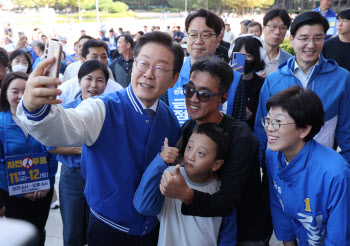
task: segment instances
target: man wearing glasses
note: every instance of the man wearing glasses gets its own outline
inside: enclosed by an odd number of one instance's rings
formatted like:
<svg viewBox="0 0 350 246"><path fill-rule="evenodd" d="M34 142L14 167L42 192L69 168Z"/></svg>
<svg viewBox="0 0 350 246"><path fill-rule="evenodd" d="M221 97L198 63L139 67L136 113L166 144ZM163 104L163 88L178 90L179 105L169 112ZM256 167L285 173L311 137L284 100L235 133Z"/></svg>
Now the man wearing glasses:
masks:
<svg viewBox="0 0 350 246"><path fill-rule="evenodd" d="M260 93L259 103L256 117L255 134L259 141L260 147L260 157L262 157L266 148L267 139L266 134L260 120L268 114L265 106L268 99L273 95L284 89L293 86L298 86L312 90L321 98L325 112L325 124L314 139L320 143L328 147L333 148L335 137L341 150L340 154L350 163L350 123L349 119L350 113L350 73L346 70L339 67L335 61L331 60L326 60L321 54L325 35L329 27L328 21L319 13L310 11L297 16L291 26L291 44L295 51L296 55L282 66L279 67L278 71L269 75L265 81Z"/></svg>
<svg viewBox="0 0 350 246"><path fill-rule="evenodd" d="M54 60L44 60L32 74L28 81L24 97L18 108L18 114L33 136L49 146L83 146L81 159L82 171L86 184L84 194L90 209L90 213L88 233L88 242L89 246L112 245L134 245L153 246L157 245L158 232L157 226L158 222L156 216L143 216L136 211L133 205L133 198L142 176L147 167L160 151L165 138L169 138L169 145L174 146L181 132L178 122L172 111L164 103L159 102L159 98L171 86L176 82L180 71L184 55L182 49L178 44L174 44L172 38L166 33L155 31L142 36L134 50L135 61L132 68L131 83L126 89L93 99L85 100L75 109L64 109L59 104L61 100L51 98L58 95L61 91L55 88L44 88L45 85L56 85L61 82L55 78L43 77L44 69Z"/></svg>
<svg viewBox="0 0 350 246"><path fill-rule="evenodd" d="M287 11L279 9L273 9L266 14L263 19L263 26L264 42L266 53L265 62L266 66L264 70L260 75L265 78L271 73L277 70L278 66L286 61L293 56L278 46L283 42L285 37L291 23L291 20L287 12Z"/></svg>
<svg viewBox="0 0 350 246"><path fill-rule="evenodd" d="M182 89L184 84L187 84L189 80L191 65L197 60L204 57L215 57L215 52L220 43L219 36L223 28L222 21L219 16L212 12L204 9L198 9L195 13L188 15L185 21L185 27L188 34L187 39L187 50L190 55L185 61L181 70L179 78L173 88L168 89L168 94L163 96L164 101L168 103L171 109L173 110L181 125L187 120L189 119L186 109L185 100ZM238 72L234 72L234 77L233 82L229 90L227 100L221 108L221 111L239 120L246 121L245 110L245 95L243 82L239 83L240 79L240 75Z"/></svg>

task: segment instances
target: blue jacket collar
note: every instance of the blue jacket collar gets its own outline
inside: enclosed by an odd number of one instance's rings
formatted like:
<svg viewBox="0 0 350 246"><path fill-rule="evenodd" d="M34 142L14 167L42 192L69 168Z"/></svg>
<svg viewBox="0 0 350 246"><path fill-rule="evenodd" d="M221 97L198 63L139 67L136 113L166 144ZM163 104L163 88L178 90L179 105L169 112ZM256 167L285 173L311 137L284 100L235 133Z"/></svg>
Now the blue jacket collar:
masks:
<svg viewBox="0 0 350 246"><path fill-rule="evenodd" d="M278 174L277 172L278 177L282 180L285 180L286 182L291 181L306 168L308 161L309 157L311 154L314 148L315 144L314 139L310 141L306 142L305 146L302 149L296 156L289 164L290 165L286 166L285 161L285 156L280 152L278 152L277 162Z"/></svg>
<svg viewBox="0 0 350 246"><path fill-rule="evenodd" d="M332 71L336 69L338 66L338 64L333 60L328 60L324 58L322 54L320 54L320 59L319 64L315 66L315 69L313 74L323 73L327 73ZM278 68L278 72L279 72L285 75L293 75L292 70L293 72L294 68L295 56L294 57L290 59L285 63L281 64Z"/></svg>
<svg viewBox="0 0 350 246"><path fill-rule="evenodd" d="M141 114L145 114L144 110L141 104L140 104L139 100L134 93L132 88L131 83L126 89L126 93L130 101L136 112L140 113ZM159 98L158 101L156 113L158 112L159 106Z"/></svg>

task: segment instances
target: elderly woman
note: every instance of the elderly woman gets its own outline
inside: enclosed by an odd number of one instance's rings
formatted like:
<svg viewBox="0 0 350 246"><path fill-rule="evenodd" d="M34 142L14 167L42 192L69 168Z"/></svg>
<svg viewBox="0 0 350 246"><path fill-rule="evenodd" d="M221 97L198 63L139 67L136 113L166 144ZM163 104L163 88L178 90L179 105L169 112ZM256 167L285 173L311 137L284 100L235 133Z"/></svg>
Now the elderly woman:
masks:
<svg viewBox="0 0 350 246"><path fill-rule="evenodd" d="M350 169L348 163L335 151L316 142L313 138L320 130L324 123L324 111L321 101L313 91L297 87L291 87L276 94L269 99L266 105L268 113L262 120L268 139L268 149L265 154L270 186L270 204L272 215L274 231L278 240L284 241L284 245L350 245Z"/></svg>

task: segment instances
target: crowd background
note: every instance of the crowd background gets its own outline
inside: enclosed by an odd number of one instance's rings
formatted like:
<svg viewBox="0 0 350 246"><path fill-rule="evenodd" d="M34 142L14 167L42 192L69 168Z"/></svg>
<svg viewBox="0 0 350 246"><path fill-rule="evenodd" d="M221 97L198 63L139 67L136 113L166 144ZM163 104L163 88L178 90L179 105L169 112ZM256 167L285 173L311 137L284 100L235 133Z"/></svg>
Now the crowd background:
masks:
<svg viewBox="0 0 350 246"><path fill-rule="evenodd" d="M25 24L16 25L15 22L7 21L3 23L4 32L2 33L0 46L8 49L9 53L13 52L16 46L21 40L18 33L23 32L28 41L18 45L24 45L20 48L30 48L30 45L37 40L44 43L48 39L57 39L63 43L66 56L65 61L68 65L74 61L74 54L78 56L77 49L73 47L75 43L83 33L98 39L105 41L109 44L108 38L110 30L114 30L113 38L126 34L130 34L135 38L138 32L147 32L157 30L167 32L173 37L174 41L178 41L183 44L187 36L184 29L184 22L186 14L179 17L165 18L161 13L157 19L146 19L124 18L111 20L102 18L100 22L82 23L75 23L73 19L70 19L64 23L60 24L56 24L49 20L48 21L49 24L25 25ZM255 13L242 16L236 16L224 14L222 18L225 23L230 24L231 30L233 34L232 39L226 41L231 42L233 38L239 36L244 28L241 23L245 24L244 20L251 20L261 23L264 15ZM113 59L110 51L109 65ZM295 17L297 13L290 13L291 18ZM12 16L12 14L4 13L4 16ZM8 43L8 38L10 38L11 43ZM186 48L186 44L181 47ZM51 245L48 241L46 245ZM14 17L8 18L14 20ZM286 36L288 39L289 32ZM72 58L68 59L70 55ZM12 43L13 49L11 48Z"/></svg>

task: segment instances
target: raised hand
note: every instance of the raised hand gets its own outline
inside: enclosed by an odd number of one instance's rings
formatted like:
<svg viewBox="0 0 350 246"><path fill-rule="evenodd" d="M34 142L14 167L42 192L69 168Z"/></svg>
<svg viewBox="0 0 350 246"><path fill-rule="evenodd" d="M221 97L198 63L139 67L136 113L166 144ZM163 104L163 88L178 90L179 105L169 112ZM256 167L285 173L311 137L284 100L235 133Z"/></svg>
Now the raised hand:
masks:
<svg viewBox="0 0 350 246"><path fill-rule="evenodd" d="M177 148L171 147L168 146L168 140L169 139L165 138L164 143L164 147L160 155L164 162L168 164L169 163L174 163L177 158L179 154L179 150Z"/></svg>
<svg viewBox="0 0 350 246"><path fill-rule="evenodd" d="M55 57L50 59L46 59L39 63L30 76L26 84L26 88L23 97L23 104L25 108L29 111L34 111L44 105L53 104L59 104L63 101L60 99L54 99L63 92L55 87L61 84L60 80L56 78L47 77L43 76L46 67L47 67L55 61Z"/></svg>

